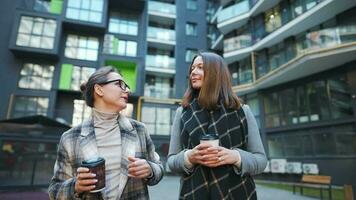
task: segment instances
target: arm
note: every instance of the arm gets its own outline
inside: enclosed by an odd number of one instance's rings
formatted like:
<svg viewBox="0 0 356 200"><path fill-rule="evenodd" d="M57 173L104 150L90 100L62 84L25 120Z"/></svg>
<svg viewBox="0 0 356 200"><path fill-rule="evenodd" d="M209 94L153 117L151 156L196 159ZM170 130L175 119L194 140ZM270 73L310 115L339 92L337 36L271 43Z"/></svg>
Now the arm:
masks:
<svg viewBox="0 0 356 200"><path fill-rule="evenodd" d="M151 168L152 172L152 176L150 176L147 180L147 184L150 185L155 185L162 179L163 175L163 166L161 162L160 161L159 155L155 152L155 148L151 138L150 137L147 131L146 126L145 129L145 133L147 149L148 157L147 161Z"/></svg>
<svg viewBox="0 0 356 200"><path fill-rule="evenodd" d="M71 164L69 160L68 152L64 146L65 142L63 136L62 137L60 141L57 153L57 159L55 163L54 170L54 175L51 180L50 183L48 190L49 196L51 200L58 199L77 199L74 190L75 183L76 179L73 174L74 174Z"/></svg>
<svg viewBox="0 0 356 200"><path fill-rule="evenodd" d="M168 157L168 165L172 172L179 173L186 173L188 174L191 170L185 166L185 154L186 150L183 150L181 146L180 133L181 131L180 122L182 111L182 107L180 107L176 110L176 114L173 122L172 131L170 139L170 143Z"/></svg>
<svg viewBox="0 0 356 200"><path fill-rule="evenodd" d="M261 173L265 168L267 163L267 159L265 153L261 139L257 123L255 118L248 105L244 105L243 107L248 125L248 138L247 151L242 150L240 149L236 149L239 151L241 159L241 167L240 165L241 174L249 173L253 175Z"/></svg>

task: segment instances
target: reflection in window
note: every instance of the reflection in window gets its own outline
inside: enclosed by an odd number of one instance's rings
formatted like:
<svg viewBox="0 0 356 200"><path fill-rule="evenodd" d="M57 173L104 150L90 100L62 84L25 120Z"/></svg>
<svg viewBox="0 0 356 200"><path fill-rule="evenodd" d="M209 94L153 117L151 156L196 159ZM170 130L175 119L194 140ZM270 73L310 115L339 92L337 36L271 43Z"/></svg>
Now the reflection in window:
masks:
<svg viewBox="0 0 356 200"><path fill-rule="evenodd" d="M47 111L48 107L49 99L45 97L37 97L19 96L15 96L13 102L13 107L11 113L11 117L15 118L18 117L28 116L35 115L47 115Z"/></svg>
<svg viewBox="0 0 356 200"><path fill-rule="evenodd" d="M280 119L279 114L280 110L279 106L280 104L275 102L279 102L279 98L277 93L273 93L269 94L264 97L264 101L265 115L266 115L265 119L266 123L266 127L275 127L280 125Z"/></svg>
<svg viewBox="0 0 356 200"><path fill-rule="evenodd" d="M74 101L74 105L72 121L72 126L75 126L80 124L85 120L89 118L91 114L91 108L87 106L84 100L80 100L76 99Z"/></svg>
<svg viewBox="0 0 356 200"><path fill-rule="evenodd" d="M25 63L22 68L20 74L20 78L18 84L19 88L37 89L46 90L50 90L52 85L52 80L54 68L54 66L40 65L39 64Z"/></svg>
<svg viewBox="0 0 356 200"><path fill-rule="evenodd" d="M51 1L49 0L35 0L34 7L33 7L35 11L44 12L50 12Z"/></svg>
<svg viewBox="0 0 356 200"><path fill-rule="evenodd" d="M351 100L351 95L348 83L346 78L343 74L342 76L339 76L331 78L327 80L328 88L327 86L328 91L332 118L336 119L340 118L351 117L353 116L353 112Z"/></svg>
<svg viewBox="0 0 356 200"><path fill-rule="evenodd" d="M173 118L172 117L175 111L175 107L174 109L169 107L160 107L144 105L142 108L142 114L141 121L146 124L149 134L154 135L170 135Z"/></svg>
<svg viewBox="0 0 356 200"><path fill-rule="evenodd" d="M186 24L186 35L197 36L198 32L197 34L197 25L198 24L189 22L187 23Z"/></svg>
<svg viewBox="0 0 356 200"><path fill-rule="evenodd" d="M232 76L233 85L238 85L250 83L253 81L252 66L250 60L250 58L248 58L232 64L228 66L230 67L229 68Z"/></svg>
<svg viewBox="0 0 356 200"><path fill-rule="evenodd" d="M21 141L9 140L0 140L1 149L0 150L0 180L1 178L0 186L20 186L47 185L53 174L53 166L55 162L56 156L56 151L57 147L56 143L34 142Z"/></svg>
<svg viewBox="0 0 356 200"><path fill-rule="evenodd" d="M71 80L71 86L70 88L71 90L80 91L80 86L81 84L89 79L90 75L94 73L95 72L95 68L85 67L77 66L73 66L73 70Z"/></svg>
<svg viewBox="0 0 356 200"><path fill-rule="evenodd" d="M112 33L117 33L131 35L137 35L138 33L138 22L137 18L129 15L124 15L117 12L112 12L111 14L110 12L109 28L109 32Z"/></svg>
<svg viewBox="0 0 356 200"><path fill-rule="evenodd" d="M74 35L68 35L66 43L65 52L65 56L68 58L79 59L83 60L96 61L98 56L98 54L99 42L97 38L93 37L89 37Z"/></svg>
<svg viewBox="0 0 356 200"><path fill-rule="evenodd" d="M122 40L113 35L109 34L106 34L104 38L104 42L103 53L110 54L120 55L129 56L136 56L137 54L137 43L136 41Z"/></svg>
<svg viewBox="0 0 356 200"><path fill-rule="evenodd" d="M146 96L161 98L170 98L174 96L174 79L169 77L163 77L151 75L147 75L146 80L144 94Z"/></svg>
<svg viewBox="0 0 356 200"><path fill-rule="evenodd" d="M66 18L84 21L99 23L103 22L102 21L103 6L104 2L103 0L68 0L68 2L66 14Z"/></svg>
<svg viewBox="0 0 356 200"><path fill-rule="evenodd" d="M54 49L54 42L56 31L57 25L55 20L36 17L22 16L20 22L17 38L16 43L17 46L22 46L38 48L47 49Z"/></svg>
<svg viewBox="0 0 356 200"><path fill-rule="evenodd" d="M187 49L185 55L185 61L187 62L191 62L193 60L194 56L196 56L198 54L198 50L194 49Z"/></svg>
<svg viewBox="0 0 356 200"><path fill-rule="evenodd" d="M282 23L280 11L280 9L279 5L275 7L267 11L266 10L265 16L265 20L266 32L269 33L273 32L275 30L280 27L281 27Z"/></svg>

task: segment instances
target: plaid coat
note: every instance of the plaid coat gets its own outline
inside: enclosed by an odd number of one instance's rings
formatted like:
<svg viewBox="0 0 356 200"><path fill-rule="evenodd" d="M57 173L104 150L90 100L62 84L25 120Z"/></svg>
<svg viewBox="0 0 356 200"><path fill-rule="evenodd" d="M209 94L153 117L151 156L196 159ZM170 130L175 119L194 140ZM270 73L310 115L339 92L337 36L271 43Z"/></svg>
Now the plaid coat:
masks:
<svg viewBox="0 0 356 200"><path fill-rule="evenodd" d="M147 185L155 185L162 179L163 173L163 167L155 150L154 145L143 123L125 117L121 115L118 119L121 135L122 147L120 179L120 184L118 188L121 199L149 199ZM98 150L96 144L96 140L92 118L79 126L74 127L63 134L58 147L57 158L54 168L54 175L51 180L48 191L51 199L103 199L101 193L84 193L80 196L76 195L74 191L74 187L76 179L76 170L80 166L82 161L98 155ZM127 166L129 162L127 156L139 156L146 159L151 167L154 176L146 180L129 178Z"/></svg>

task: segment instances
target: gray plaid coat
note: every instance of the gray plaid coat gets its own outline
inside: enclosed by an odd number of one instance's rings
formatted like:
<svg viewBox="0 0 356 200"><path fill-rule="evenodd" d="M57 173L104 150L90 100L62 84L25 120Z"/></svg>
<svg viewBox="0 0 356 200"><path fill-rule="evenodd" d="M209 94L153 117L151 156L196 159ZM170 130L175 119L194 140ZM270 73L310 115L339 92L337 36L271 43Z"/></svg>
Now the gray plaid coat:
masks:
<svg viewBox="0 0 356 200"><path fill-rule="evenodd" d="M118 188L121 199L149 199L147 185L155 185L162 179L163 173L163 167L155 150L154 145L143 123L121 116L118 119L121 135L122 147L120 180L120 184ZM103 199L101 193L96 194L90 193L85 193L80 196L76 195L74 191L74 187L76 179L76 170L80 166L82 161L99 155L96 143L94 128L92 118L79 126L72 128L63 134L58 147L57 158L54 168L54 175L50 182L48 192L51 199ZM128 178L128 163L127 156L139 156L147 160L152 169L153 176L147 180Z"/></svg>

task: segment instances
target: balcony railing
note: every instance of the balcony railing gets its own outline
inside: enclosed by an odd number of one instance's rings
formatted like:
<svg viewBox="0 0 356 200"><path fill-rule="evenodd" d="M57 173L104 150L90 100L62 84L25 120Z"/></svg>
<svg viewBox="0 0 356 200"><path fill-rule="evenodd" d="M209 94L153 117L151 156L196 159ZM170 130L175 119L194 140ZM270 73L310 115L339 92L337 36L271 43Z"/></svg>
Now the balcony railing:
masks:
<svg viewBox="0 0 356 200"><path fill-rule="evenodd" d="M224 41L224 53L230 52L236 50L248 47L252 45L252 39L251 35L247 34L245 35L240 35L232 38L226 39Z"/></svg>
<svg viewBox="0 0 356 200"><path fill-rule="evenodd" d="M156 12L165 14L176 15L176 6L173 4L166 3L162 2L153 1L149 1L148 4L148 11L151 12Z"/></svg>
<svg viewBox="0 0 356 200"><path fill-rule="evenodd" d="M356 40L356 25L350 25L346 26L343 26L325 29L317 31L309 32L311 33L306 34L305 39L302 44L297 44L297 51L298 55L304 54L310 51L326 48L332 47L346 43L355 42Z"/></svg>
<svg viewBox="0 0 356 200"><path fill-rule="evenodd" d="M158 98L173 98L175 94L174 89L175 88L157 88L154 86L147 86L146 84L144 94L146 96Z"/></svg>
<svg viewBox="0 0 356 200"><path fill-rule="evenodd" d="M247 0L240 2L224 9L219 13L218 18L218 23L220 23L224 21L232 18L243 14L248 12L250 9L250 5L248 0Z"/></svg>
<svg viewBox="0 0 356 200"><path fill-rule="evenodd" d="M175 31L173 30L161 28L153 27L148 27L147 36L149 38L154 39L167 41L171 42L175 42Z"/></svg>
<svg viewBox="0 0 356 200"><path fill-rule="evenodd" d="M169 57L170 56L158 55L147 55L146 58L146 65L147 67L158 68L171 69L175 69L175 58Z"/></svg>

